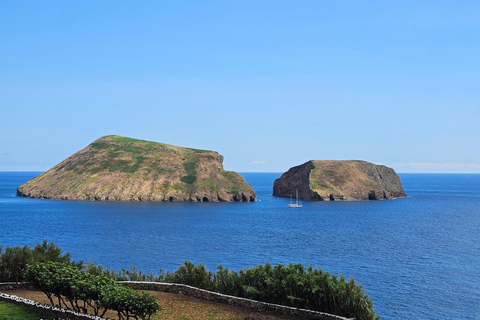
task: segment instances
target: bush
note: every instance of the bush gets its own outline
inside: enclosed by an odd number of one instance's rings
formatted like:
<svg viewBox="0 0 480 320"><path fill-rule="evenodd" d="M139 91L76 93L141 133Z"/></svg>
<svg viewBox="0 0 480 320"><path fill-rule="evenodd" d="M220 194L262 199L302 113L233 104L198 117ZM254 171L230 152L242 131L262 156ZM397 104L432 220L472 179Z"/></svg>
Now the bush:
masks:
<svg viewBox="0 0 480 320"><path fill-rule="evenodd" d="M114 279L99 275L93 275L80 270L74 266L63 263L55 262L46 262L27 267L26 278L32 285L46 294L52 305L84 313L90 308L95 315L102 317L108 309L116 311L120 319L130 319L131 317L143 319L150 319L150 316L161 309L154 296L144 292L138 293L131 289L117 285ZM54 297L57 302L54 302Z"/></svg>
<svg viewBox="0 0 480 320"><path fill-rule="evenodd" d="M32 260L32 254L31 249L26 246L23 247L17 246L13 247L6 247L5 251L0 257L0 281L14 281L17 283L23 280L23 274L27 266Z"/></svg>
<svg viewBox="0 0 480 320"><path fill-rule="evenodd" d="M353 279L346 280L343 276L336 276L310 266L307 268L300 264L276 265L272 267L269 263L237 271L229 270L218 265L216 275L201 264L196 265L186 260L176 271L164 273L160 269L160 275L156 277L152 272L145 274L132 267L117 272L95 265L91 262L81 270L83 262L74 263L71 259L71 253L62 254L60 248L45 240L42 244L38 244L32 249L27 246L21 247L0 247L0 281L20 281L25 278L46 294L52 304L57 300L57 305L83 312L89 308L94 310L95 315L103 315L107 308L117 311L119 317L128 319L134 315L143 319L149 319L151 315L160 309L154 297L146 293L137 293L130 289L117 286L115 280L155 281L185 284L199 288L244 298L329 313L359 320L374 320L379 319L373 310L373 304L364 291Z"/></svg>
<svg viewBox="0 0 480 320"><path fill-rule="evenodd" d="M142 319L150 319L150 315L157 313L161 308L158 304L154 296L146 292L138 293L130 288L116 285L117 286L108 286L102 293L100 301L101 304L104 308L116 311L120 319L128 319L132 317L136 318L139 317Z"/></svg>
<svg viewBox="0 0 480 320"><path fill-rule="evenodd" d="M203 265L194 266L192 262L186 261L176 271L165 275L163 281L185 284L230 295L271 303L325 312L359 320L368 320L379 319L373 310L373 304L363 290L361 286L357 285L353 279L346 280L343 276L338 277L318 269L310 267L306 268L301 264L292 264L286 265L278 264L272 267L269 263L238 271L231 271L219 265L215 275L211 272L207 271Z"/></svg>
<svg viewBox="0 0 480 320"><path fill-rule="evenodd" d="M239 275L236 271L232 271L218 264L217 268L217 272L215 276L215 283L217 291L225 294L234 296L241 297L243 292L242 287L241 279Z"/></svg>
<svg viewBox="0 0 480 320"><path fill-rule="evenodd" d="M191 262L185 260L176 271L164 273L160 271L160 276L156 277L151 273L146 275L132 267L128 270L123 269L117 273L112 270L105 270L101 266L95 267L91 262L86 269L97 274L104 274L119 280L131 280L154 281L185 284L199 288L239 297L247 298L260 301L329 313L359 320L369 320L380 319L375 315L372 302L359 284L358 286L352 278L347 280L342 276L336 276L310 266L305 268L302 264L277 265L273 266L267 263L238 271L230 270L218 265L216 274L207 270L201 263L196 266Z"/></svg>
<svg viewBox="0 0 480 320"><path fill-rule="evenodd" d="M253 268L240 270L237 282L234 290L238 290L238 282L241 286L239 296L261 301L325 312L359 320L379 319L373 310L373 304L361 287L355 283L353 279L346 281L344 277L333 276L326 272L310 267L306 268L300 264L291 264L287 266L278 264L273 267L268 263Z"/></svg>
<svg viewBox="0 0 480 320"><path fill-rule="evenodd" d="M179 283L189 285L194 287L213 291L217 289L213 280L214 276L213 272L207 270L205 266L199 263L196 267L191 261L184 261L182 265L174 272L168 272L164 277L164 282Z"/></svg>
<svg viewBox="0 0 480 320"><path fill-rule="evenodd" d="M132 266L128 269L122 268L121 271L116 272L114 269L106 269L101 265L96 265L90 260L89 263L83 267L86 272L93 275L100 275L120 281L164 281L159 278L163 276L157 277L151 271L147 274L142 272L141 270L137 271L135 267ZM163 273L160 269L160 273L163 274Z"/></svg>
<svg viewBox="0 0 480 320"><path fill-rule="evenodd" d="M4 253L2 249L0 252L0 281L8 282L13 281L17 283L24 280L24 273L28 265L32 265L38 262L45 262L50 261L66 263L81 268L83 264L83 260L77 263L71 260L71 253L62 254L62 250L52 242L48 243L45 239L42 244L37 242L36 246L32 248L26 245L22 247L18 246L11 247L7 246Z"/></svg>

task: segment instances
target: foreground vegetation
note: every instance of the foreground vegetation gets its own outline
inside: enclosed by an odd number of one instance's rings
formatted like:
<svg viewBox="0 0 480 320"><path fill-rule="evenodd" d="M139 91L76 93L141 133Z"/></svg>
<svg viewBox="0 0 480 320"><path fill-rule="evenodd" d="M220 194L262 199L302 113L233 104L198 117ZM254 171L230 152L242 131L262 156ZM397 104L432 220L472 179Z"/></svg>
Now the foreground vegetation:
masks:
<svg viewBox="0 0 480 320"><path fill-rule="evenodd" d="M2 246L0 244L0 282L15 282L17 283L25 280L25 272L28 265L33 265L39 262L59 262L82 268L84 262L82 261L76 262L71 259L71 253L62 254L62 250L52 242L48 243L45 239L41 245L38 241L34 249L26 245L22 247L18 246L7 246L4 251Z"/></svg>
<svg viewBox="0 0 480 320"><path fill-rule="evenodd" d="M209 271L201 264L195 265L191 262L186 261L174 272L161 273L156 277L153 273L145 274L132 267L128 270L124 269L117 272L90 263L84 268L91 274L103 275L121 281L152 281L184 284L199 288L229 295L288 306L308 309L342 316L359 320L380 319L375 314L372 301L368 297L360 285L357 285L353 279L346 279L342 276L335 276L316 268L305 267L301 264L277 265L266 264L244 269L239 271L230 270L219 265L216 273Z"/></svg>
<svg viewBox="0 0 480 320"><path fill-rule="evenodd" d="M108 310L112 310L116 312L120 320L133 318L147 320L161 309L154 296L146 292L139 293L130 288L125 287L117 284L115 280L102 276L96 276L80 270L74 266L63 263L55 262L40 262L36 264L28 267L25 274L26 280L36 288L45 293L51 304L63 308L72 310L83 313L87 313L92 309L94 315L103 317Z"/></svg>
<svg viewBox="0 0 480 320"><path fill-rule="evenodd" d="M43 315L39 313L34 312L23 307L10 303L0 301L0 320L37 320L41 319L48 320L52 319L52 317L47 318Z"/></svg>
<svg viewBox="0 0 480 320"><path fill-rule="evenodd" d="M209 320L298 320L297 317L268 312L260 312L247 308L216 302L209 301L185 295L158 291L148 291L156 297L156 301L163 307L157 314L151 316L151 320L201 320L199 319ZM26 290L13 290L5 291L5 293L11 294L41 303L49 305L49 301L45 294L40 291ZM108 311L105 315L105 319L118 319L118 315L113 311ZM41 316L35 320L42 320ZM44 320L47 317L43 316Z"/></svg>
<svg viewBox="0 0 480 320"><path fill-rule="evenodd" d="M133 318L147 320L161 309L154 296L145 292L139 293L129 288L118 285L114 279L101 275L96 276L81 270L84 262L76 263L70 259L71 253L61 255L61 249L52 243L44 241L43 245L38 243L33 249L27 246L21 247L7 247L4 254L0 247L0 281L20 281L25 280L44 293L48 298L51 305L83 313L89 313L102 317L109 309L116 312L120 320Z"/></svg>
<svg viewBox="0 0 480 320"><path fill-rule="evenodd" d="M161 271L157 277L153 273L145 274L132 267L116 272L90 263L82 268L80 280L95 283L103 283L108 287L114 280L133 281L153 281L179 283L230 295L283 305L309 309L361 320L380 319L375 315L372 302L365 293L360 285L357 285L353 279L346 279L342 276L335 276L316 268L306 267L300 264L278 265L273 266L268 263L238 271L230 270L219 265L215 274L201 264L196 265L186 260L176 271L165 273ZM72 273L74 269L79 270L78 265L66 258L67 261L55 264L61 278ZM11 278L21 279L26 275L16 273L15 278L6 266L12 265L4 262L4 253L0 257L0 275ZM73 289L66 284L58 283L59 296L67 297ZM31 270L49 268L54 265L37 262L24 263L31 266ZM27 273L29 282L35 283L41 279L40 275ZM97 305L105 307L109 303L97 301ZM44 242L44 247L55 246ZM54 260L64 256L53 256ZM10 253L6 260L12 259ZM83 300L87 305L89 300ZM118 302L117 309L122 303ZM51 289L51 294L56 295Z"/></svg>

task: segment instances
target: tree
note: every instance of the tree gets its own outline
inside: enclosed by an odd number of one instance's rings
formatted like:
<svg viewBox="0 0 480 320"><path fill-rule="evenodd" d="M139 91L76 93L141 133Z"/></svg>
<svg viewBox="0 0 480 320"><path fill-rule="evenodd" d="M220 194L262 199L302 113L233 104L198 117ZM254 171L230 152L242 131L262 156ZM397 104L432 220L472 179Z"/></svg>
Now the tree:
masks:
<svg viewBox="0 0 480 320"><path fill-rule="evenodd" d="M71 253L62 254L62 250L52 242L48 243L45 239L41 245L38 241L34 249L26 245L22 247L18 246L11 247L7 246L4 253L2 249L0 252L0 281L14 281L17 283L24 280L24 273L28 265L32 265L38 262L46 262L50 261L64 263L72 265L79 269L81 269L83 265L83 261L76 262L71 260Z"/></svg>
<svg viewBox="0 0 480 320"><path fill-rule="evenodd" d="M152 314L158 312L161 308L156 300L155 296L145 292L139 293L130 288L118 285L115 280L102 276L93 275L79 269L74 265L58 262L53 262L39 262L34 265L29 266L25 274L26 278L32 285L46 294L52 305L56 305L59 307L73 310L78 312L87 313L89 306L95 315L102 317L107 310L113 310L117 312L119 319L123 319L127 320L132 318L148 320Z"/></svg>
<svg viewBox="0 0 480 320"><path fill-rule="evenodd" d="M2 275L2 281L14 281L17 283L23 280L23 274L25 271L28 264L32 262L32 254L30 248L26 245L23 247L18 246L12 247L7 246L4 253L3 252L0 258L0 275Z"/></svg>

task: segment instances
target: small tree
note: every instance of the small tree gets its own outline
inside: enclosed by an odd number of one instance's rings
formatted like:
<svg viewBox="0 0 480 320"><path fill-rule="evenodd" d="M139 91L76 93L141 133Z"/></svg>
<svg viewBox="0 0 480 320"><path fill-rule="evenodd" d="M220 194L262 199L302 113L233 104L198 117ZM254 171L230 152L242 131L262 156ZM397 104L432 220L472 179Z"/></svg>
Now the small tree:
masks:
<svg viewBox="0 0 480 320"><path fill-rule="evenodd" d="M132 318L138 319L149 320L152 315L158 312L161 308L156 300L156 297L146 292L139 293L130 288L116 285L114 286L109 286L103 292L100 300L103 307L116 311L120 320L128 320Z"/></svg>
<svg viewBox="0 0 480 320"><path fill-rule="evenodd" d="M225 268L221 265L217 265L217 271L215 277L215 281L217 290L222 293L234 296L242 296L242 286L241 282L240 277L237 271L231 270Z"/></svg>
<svg viewBox="0 0 480 320"><path fill-rule="evenodd" d="M57 262L40 262L32 266L29 266L25 274L27 280L34 286L46 294L52 305L56 305L65 308L80 312L87 313L89 306L94 314L102 317L108 309L116 311L120 319L125 319L127 320L131 318L149 320L150 316L161 309L154 296L144 292L138 293L130 288L120 286L112 279L102 276L95 276L79 269L73 265ZM58 303L53 303L55 299Z"/></svg>
<svg viewBox="0 0 480 320"><path fill-rule="evenodd" d="M23 280L23 275L26 269L28 264L32 262L32 256L31 249L26 245L23 247L18 246L12 247L7 246L4 253L1 254L0 261L0 274L2 277L1 281L14 281L17 283Z"/></svg>
<svg viewBox="0 0 480 320"><path fill-rule="evenodd" d="M139 317L144 320L150 320L151 316L161 310L161 308L157 301L155 296L143 291L140 293L136 293L135 299L135 314Z"/></svg>
<svg viewBox="0 0 480 320"><path fill-rule="evenodd" d="M214 276L213 272L207 270L205 266L199 263L196 267L191 261L184 261L180 267L178 267L176 271L172 273L168 272L165 276L165 280L169 282L179 283L188 285L208 290L215 290Z"/></svg>
<svg viewBox="0 0 480 320"><path fill-rule="evenodd" d="M65 263L76 266L78 269L82 268L83 261L76 262L71 260L71 253L62 254L61 249L52 242L48 243L45 239L41 245L38 241L36 245L33 249L27 245L23 247L18 246L12 247L7 246L4 253L2 249L0 252L0 281L13 281L18 282L24 280L24 273L28 265L32 265L38 262L47 262L49 261Z"/></svg>
<svg viewBox="0 0 480 320"><path fill-rule="evenodd" d="M81 312L87 313L87 307L91 307L93 311L94 315L98 316L103 317L108 309L102 307L101 300L102 294L105 289L106 291L108 287L116 285L115 280L108 278L104 276L96 276L83 272L82 271L83 277L73 284L76 296L83 302L83 311Z"/></svg>
<svg viewBox="0 0 480 320"><path fill-rule="evenodd" d="M36 264L36 262L57 262L75 265L80 269L83 265L83 261L76 262L71 260L71 253L69 252L62 254L61 248L56 245L52 242L48 243L46 238L41 245L38 241L33 249L33 260Z"/></svg>
<svg viewBox="0 0 480 320"><path fill-rule="evenodd" d="M31 285L40 290L46 295L52 305L55 305L53 299L56 295L60 293L58 278L56 275L59 271L60 265L55 264L43 263L38 263L34 265L29 266L25 274L25 278Z"/></svg>

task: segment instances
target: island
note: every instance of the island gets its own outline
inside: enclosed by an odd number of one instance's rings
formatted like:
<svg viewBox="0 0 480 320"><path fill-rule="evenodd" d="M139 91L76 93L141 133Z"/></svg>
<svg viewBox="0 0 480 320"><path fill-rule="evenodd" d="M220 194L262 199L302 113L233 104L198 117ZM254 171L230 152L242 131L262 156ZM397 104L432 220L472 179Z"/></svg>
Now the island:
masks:
<svg viewBox="0 0 480 320"><path fill-rule="evenodd" d="M18 187L17 196L36 198L77 200L145 201L236 202L255 202L255 191L239 173L223 170L223 156L214 151L188 148L114 135L110 135L98 139L83 149L77 152L54 167Z"/></svg>
<svg viewBox="0 0 480 320"><path fill-rule="evenodd" d="M373 200L388 199L406 197L400 178L393 169L382 165L377 165L369 162L356 160L311 160L303 164L290 168L287 172L283 173L281 177L275 180L273 188L273 195L281 197L295 197L297 192L300 199L311 200L322 200L326 201L341 200Z"/></svg>

